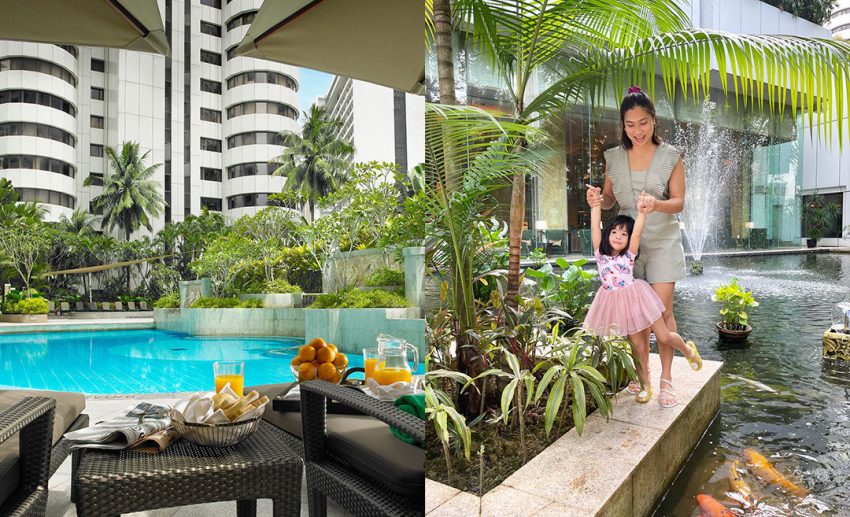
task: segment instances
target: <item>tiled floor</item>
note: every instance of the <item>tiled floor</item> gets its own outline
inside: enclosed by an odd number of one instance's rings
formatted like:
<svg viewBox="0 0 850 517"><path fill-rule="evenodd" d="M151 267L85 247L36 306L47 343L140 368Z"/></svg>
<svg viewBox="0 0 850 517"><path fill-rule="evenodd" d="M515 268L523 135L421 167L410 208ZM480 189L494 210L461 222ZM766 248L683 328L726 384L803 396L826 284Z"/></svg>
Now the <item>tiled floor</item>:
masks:
<svg viewBox="0 0 850 517"><path fill-rule="evenodd" d="M70 456L50 479L47 517L76 517L76 508L70 501L71 473L71 461ZM222 502L209 504L172 508L129 514L124 514L129 516L169 517L212 517L232 515L236 514L236 502ZM138 402L138 400L104 399L88 399L86 403L86 412L93 422L105 419ZM272 506L270 500L260 500L258 504L258 516L272 516ZM329 500L328 505L328 517L341 517L349 514ZM301 512L302 517L308 516L307 496L304 487L305 483L302 479ZM152 403L165 404L172 403L176 399L155 399L151 398L145 400Z"/></svg>

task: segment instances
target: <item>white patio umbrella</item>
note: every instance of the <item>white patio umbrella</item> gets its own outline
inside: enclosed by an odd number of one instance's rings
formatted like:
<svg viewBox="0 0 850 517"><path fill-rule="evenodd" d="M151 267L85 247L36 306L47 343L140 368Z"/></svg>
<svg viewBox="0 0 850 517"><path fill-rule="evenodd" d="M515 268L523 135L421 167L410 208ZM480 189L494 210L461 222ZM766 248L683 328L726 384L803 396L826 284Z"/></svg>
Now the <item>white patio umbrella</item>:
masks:
<svg viewBox="0 0 850 517"><path fill-rule="evenodd" d="M0 3L0 35L3 39L50 43L120 48L166 55L170 52L162 22L162 18L156 0L5 0Z"/></svg>
<svg viewBox="0 0 850 517"><path fill-rule="evenodd" d="M407 92L420 93L424 91L425 8L422 0L276 0L264 2L235 54L296 65L379 84Z"/></svg>

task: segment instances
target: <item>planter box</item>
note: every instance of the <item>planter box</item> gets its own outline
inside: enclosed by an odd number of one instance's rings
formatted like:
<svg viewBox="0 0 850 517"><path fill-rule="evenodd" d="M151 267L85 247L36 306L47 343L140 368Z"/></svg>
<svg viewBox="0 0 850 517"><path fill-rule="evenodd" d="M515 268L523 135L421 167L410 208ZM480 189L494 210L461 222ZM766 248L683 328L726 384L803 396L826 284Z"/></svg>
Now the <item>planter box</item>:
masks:
<svg viewBox="0 0 850 517"><path fill-rule="evenodd" d="M308 340L318 336L329 342L336 344L340 351L349 354L361 354L364 348L375 348L378 334L388 334L405 340L417 347L420 357L420 361L424 360L426 350L425 341L425 320L420 317L420 308L388 308L338 309L305 309L305 336Z"/></svg>
<svg viewBox="0 0 850 517"><path fill-rule="evenodd" d="M265 308L298 308L303 306L302 301L303 297L303 293L290 293L286 294L278 293L262 293L258 294L244 294L240 295L240 300L262 300Z"/></svg>
<svg viewBox="0 0 850 517"><path fill-rule="evenodd" d="M0 322L13 323L27 323L48 322L48 314L2 314L0 317Z"/></svg>
<svg viewBox="0 0 850 517"><path fill-rule="evenodd" d="M610 421L596 414L589 415L582 436L572 429L506 479L503 483L481 497L426 479L426 517L440 517L446 515L531 515L629 516L651 515L720 409L720 362L706 360L701 370L693 373L684 358L676 357L673 362L673 379L688 379L676 385L681 404L673 409L662 410L655 399L648 404L640 404L624 391L617 395ZM650 371L660 371L660 360L656 354L650 354ZM552 490L552 487L568 487L568 490Z"/></svg>
<svg viewBox="0 0 850 517"><path fill-rule="evenodd" d="M203 309L185 308L181 309L154 309L155 328L159 329L186 333L198 336L253 336L304 337L304 309L298 308L215 308Z"/></svg>

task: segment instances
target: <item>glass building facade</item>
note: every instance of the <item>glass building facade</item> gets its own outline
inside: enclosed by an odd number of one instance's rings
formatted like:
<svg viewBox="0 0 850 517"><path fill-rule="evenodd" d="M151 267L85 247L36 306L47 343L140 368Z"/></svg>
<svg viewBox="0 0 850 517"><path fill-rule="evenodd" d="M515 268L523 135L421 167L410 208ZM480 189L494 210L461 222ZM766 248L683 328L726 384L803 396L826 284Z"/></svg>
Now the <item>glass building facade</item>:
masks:
<svg viewBox="0 0 850 517"><path fill-rule="evenodd" d="M679 217L686 252L707 252L740 248L760 249L801 245L800 207L802 194L802 117L787 108L782 116L750 105L744 108L742 98L737 105L732 91L728 100L720 89L711 89L709 100L695 102L693 98L666 97L662 81L656 81L655 100L660 137L684 152L686 183L686 209ZM605 171L604 150L619 144L621 129L619 118L619 98L610 93L603 106L592 109L588 104L578 104L546 121L543 126L552 136L556 157L547 164L543 173L527 181L525 230L523 234L523 254L539 247L551 256L589 252L589 210L585 201L585 184L602 185ZM456 67L458 102L491 110L512 112L510 100L487 65L465 51L456 34ZM429 101L438 101L436 64L430 55L427 65ZM617 206L603 215L604 220L617 214ZM541 90L546 78L537 77L537 90Z"/></svg>

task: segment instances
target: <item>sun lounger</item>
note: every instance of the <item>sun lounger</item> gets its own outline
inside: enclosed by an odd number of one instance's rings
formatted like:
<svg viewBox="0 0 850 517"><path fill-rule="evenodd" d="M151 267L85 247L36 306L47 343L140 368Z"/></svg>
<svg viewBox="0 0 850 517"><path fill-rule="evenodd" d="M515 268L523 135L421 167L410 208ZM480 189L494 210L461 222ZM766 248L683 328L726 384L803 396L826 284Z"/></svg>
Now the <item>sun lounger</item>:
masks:
<svg viewBox="0 0 850 517"><path fill-rule="evenodd" d="M265 420L300 438L306 435L304 447L310 515L326 515L326 497L330 498L350 511L360 510L362 515L421 515L424 511L424 449L404 442L393 436L386 423L391 423L405 429L412 436L424 441L424 422L386 403L341 386L322 382L302 384L301 412L291 411L267 410L263 416ZM272 400L287 388L287 383L251 387ZM326 398L359 411L358 414L328 414ZM310 385L308 401L304 401L305 385Z"/></svg>
<svg viewBox="0 0 850 517"><path fill-rule="evenodd" d="M67 313L66 314L70 312L70 306L69 302L60 302L60 308L59 312L60 314L65 313Z"/></svg>
<svg viewBox="0 0 850 517"><path fill-rule="evenodd" d="M114 309L117 311L122 311L124 310L122 302L119 301L114 303Z"/></svg>
<svg viewBox="0 0 850 517"><path fill-rule="evenodd" d="M129 302L127 302L127 309L130 311L136 311L137 309L135 302L131 301Z"/></svg>
<svg viewBox="0 0 850 517"><path fill-rule="evenodd" d="M97 302L89 302L87 305L88 310L91 311L99 311Z"/></svg>
<svg viewBox="0 0 850 517"><path fill-rule="evenodd" d="M139 305L141 310L146 311L148 310L147 302L145 301L141 301L143 302L139 302Z"/></svg>
<svg viewBox="0 0 850 517"><path fill-rule="evenodd" d="M0 515L45 515L48 480L69 455L69 443L62 438L64 433L86 427L89 421L88 415L82 413L85 407L85 395L78 393L32 390L0 390L0 463L4 468L0 470ZM25 438L27 446L21 451L19 447L19 438Z"/></svg>
<svg viewBox="0 0 850 517"><path fill-rule="evenodd" d="M86 310L84 303L85 302L80 301L76 301L78 302L75 302L75 310L81 312Z"/></svg>

